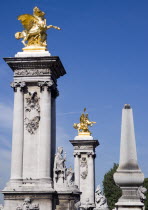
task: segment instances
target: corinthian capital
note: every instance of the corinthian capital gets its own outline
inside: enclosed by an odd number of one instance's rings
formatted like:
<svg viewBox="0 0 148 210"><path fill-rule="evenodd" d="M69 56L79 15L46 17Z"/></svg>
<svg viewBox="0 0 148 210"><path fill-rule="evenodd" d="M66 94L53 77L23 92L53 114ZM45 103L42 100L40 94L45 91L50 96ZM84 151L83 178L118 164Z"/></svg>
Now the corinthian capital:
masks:
<svg viewBox="0 0 148 210"><path fill-rule="evenodd" d="M17 87L20 87L20 90L21 92L26 85L27 84L23 81L24 82L13 82L10 84L11 86L14 90L15 91L17 91Z"/></svg>
<svg viewBox="0 0 148 210"><path fill-rule="evenodd" d="M80 152L75 152L73 153L74 157L79 157L80 159L81 156Z"/></svg>
<svg viewBox="0 0 148 210"><path fill-rule="evenodd" d="M92 157L95 158L96 156L97 155L93 152L89 152L87 153L88 157Z"/></svg>
<svg viewBox="0 0 148 210"><path fill-rule="evenodd" d="M54 82L52 81L40 81L39 83L38 81L38 86L42 89L40 90L44 90L44 88L45 86L49 88L47 89L51 88L54 84Z"/></svg>

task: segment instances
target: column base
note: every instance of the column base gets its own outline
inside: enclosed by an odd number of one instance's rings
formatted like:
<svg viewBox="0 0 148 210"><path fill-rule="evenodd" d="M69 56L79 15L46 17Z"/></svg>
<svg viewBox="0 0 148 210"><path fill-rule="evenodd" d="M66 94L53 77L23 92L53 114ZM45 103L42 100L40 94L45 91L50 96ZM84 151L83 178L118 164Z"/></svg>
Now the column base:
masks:
<svg viewBox="0 0 148 210"><path fill-rule="evenodd" d="M80 196L80 192L78 193L70 192L66 192L66 191L64 192L57 192L57 194L55 198L55 206L54 206L55 208L53 209L60 210L69 210L78 209L79 205L80 201L79 203Z"/></svg>

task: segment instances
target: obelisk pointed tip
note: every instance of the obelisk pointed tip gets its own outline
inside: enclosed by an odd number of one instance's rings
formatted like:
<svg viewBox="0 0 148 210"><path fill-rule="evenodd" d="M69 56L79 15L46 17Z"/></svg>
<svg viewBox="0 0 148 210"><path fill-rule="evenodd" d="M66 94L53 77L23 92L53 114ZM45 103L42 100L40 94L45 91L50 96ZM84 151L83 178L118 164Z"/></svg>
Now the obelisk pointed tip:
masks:
<svg viewBox="0 0 148 210"><path fill-rule="evenodd" d="M124 109L131 109L131 108L130 104L125 104L124 107Z"/></svg>

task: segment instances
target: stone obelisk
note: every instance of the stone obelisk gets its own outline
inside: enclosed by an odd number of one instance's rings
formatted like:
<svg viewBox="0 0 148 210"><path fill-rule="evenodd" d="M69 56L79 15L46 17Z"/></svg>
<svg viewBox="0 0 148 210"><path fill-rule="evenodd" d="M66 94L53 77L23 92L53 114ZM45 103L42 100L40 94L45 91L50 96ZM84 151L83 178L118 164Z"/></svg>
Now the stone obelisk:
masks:
<svg viewBox="0 0 148 210"><path fill-rule="evenodd" d="M116 183L122 190L122 195L121 197L116 204L117 209L122 210L127 210L131 209L136 210L142 210L144 205L141 201L140 199L139 188L142 184L144 180L144 176L140 169L138 165L137 158L136 145L134 129L133 114L132 110L130 106L131 105L125 105L122 111L122 119L121 134L120 155L120 159L119 166L116 173L114 175L114 179Z"/></svg>

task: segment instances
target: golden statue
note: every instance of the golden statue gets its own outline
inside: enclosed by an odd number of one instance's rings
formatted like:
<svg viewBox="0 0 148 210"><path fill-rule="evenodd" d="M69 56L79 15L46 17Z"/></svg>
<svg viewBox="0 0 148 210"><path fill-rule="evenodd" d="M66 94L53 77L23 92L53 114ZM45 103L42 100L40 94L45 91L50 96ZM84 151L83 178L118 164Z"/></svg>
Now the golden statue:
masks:
<svg viewBox="0 0 148 210"><path fill-rule="evenodd" d="M58 30L62 30L59 27L51 25L47 26L46 24L46 20L44 17L45 13L41 11L38 7L34 7L33 11L33 15L27 14L25 14L18 16L18 20L20 20L24 28L25 29L21 32L17 32L15 35L15 38L18 39L23 39L22 42L24 44L25 48L23 48L23 50L27 50L31 49L35 50L46 50L47 45L46 40L47 40L47 36L46 31L51 28L54 28Z"/></svg>
<svg viewBox="0 0 148 210"><path fill-rule="evenodd" d="M90 137L91 133L88 128L88 126L91 126L97 122L89 121L89 120L87 112L85 115L86 109L85 107L84 109L84 113L81 114L80 119L80 123L76 124L78 123L74 123L73 127L78 130L78 135L89 135Z"/></svg>

